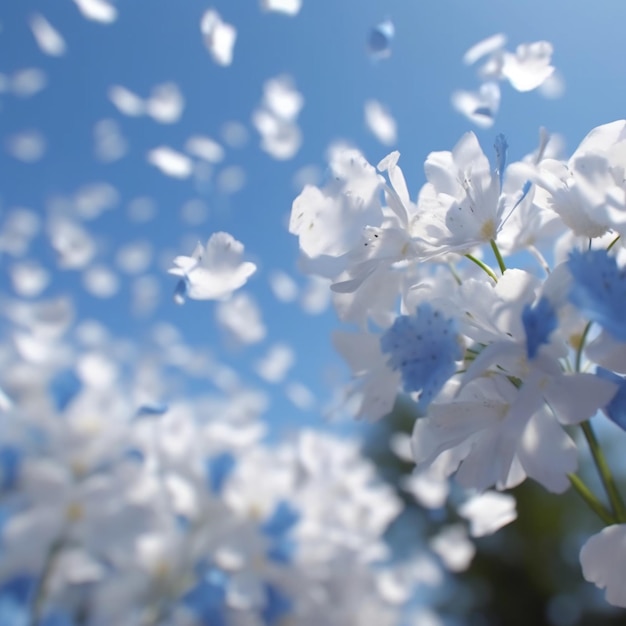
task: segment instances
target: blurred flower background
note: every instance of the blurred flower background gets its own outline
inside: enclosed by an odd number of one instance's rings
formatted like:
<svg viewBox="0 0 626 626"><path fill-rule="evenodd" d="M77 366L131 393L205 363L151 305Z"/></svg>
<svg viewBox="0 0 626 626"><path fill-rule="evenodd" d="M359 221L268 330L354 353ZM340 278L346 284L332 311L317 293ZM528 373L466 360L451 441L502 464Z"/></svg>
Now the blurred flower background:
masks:
<svg viewBox="0 0 626 626"><path fill-rule="evenodd" d="M437 524L461 520L431 484L430 492L411 471L406 439L415 418L399 399L389 420L369 427L353 420L350 372L336 354L330 335L339 327L327 280L305 275L297 240L288 230L292 202L306 185L332 183L328 160L343 147L359 149L372 164L398 149L412 198L424 182L423 162L431 151L450 150L466 130L475 130L486 153L503 132L514 160L536 149L540 126L549 129L557 156L568 155L592 127L624 117L623 65L626 6L616 3L407 2L403 0L11 0L0 5L0 496L0 625L297 624L619 624L625 615L603 604L602 595L582 581L577 558L583 539L594 527L572 494L554 499L528 483L516 491L518 522L494 536L470 540L463 526ZM514 503L503 501L500 526L515 518ZM471 510L464 519L480 524Z"/></svg>

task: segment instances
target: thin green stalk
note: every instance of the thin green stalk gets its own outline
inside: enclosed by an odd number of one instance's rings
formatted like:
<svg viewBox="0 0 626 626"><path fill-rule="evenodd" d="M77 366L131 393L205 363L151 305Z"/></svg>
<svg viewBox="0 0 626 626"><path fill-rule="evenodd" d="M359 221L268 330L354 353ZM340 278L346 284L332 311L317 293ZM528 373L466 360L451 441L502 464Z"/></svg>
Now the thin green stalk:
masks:
<svg viewBox="0 0 626 626"><path fill-rule="evenodd" d="M56 564L57 558L63 547L64 543L64 539L57 539L51 546L49 551L40 577L38 583L32 605L32 609L30 613L29 626L39 626L42 618L50 579Z"/></svg>
<svg viewBox="0 0 626 626"><path fill-rule="evenodd" d="M497 284L498 278L491 268L490 268L483 262L477 258L470 254L465 254L466 258L467 258L474 263L489 275Z"/></svg>
<svg viewBox="0 0 626 626"><path fill-rule="evenodd" d="M504 260L494 239L490 240L491 247L493 251L499 266L501 273L504 273L506 270L506 266Z"/></svg>
<svg viewBox="0 0 626 626"><path fill-rule="evenodd" d="M575 364L575 371L580 373L582 362L582 356L587 337L589 333L592 323L588 322L584 329L580 339L579 344L577 348Z"/></svg>
<svg viewBox="0 0 626 626"><path fill-rule="evenodd" d="M451 264L452 263L448 264L448 267L451 272L453 277L458 285L460 286L462 285L462 281L460 277L456 271L453 265Z"/></svg>
<svg viewBox="0 0 626 626"><path fill-rule="evenodd" d="M625 506L603 452L589 421L585 421L581 426L595 465L599 474L615 515L620 522L626 522L626 508ZM582 355L584 348L592 323L588 322L584 329L576 352L575 371L580 373L582 362Z"/></svg>
<svg viewBox="0 0 626 626"><path fill-rule="evenodd" d="M579 477L575 474L568 474L568 477L572 486L593 512L597 514L600 518L607 526L615 524L616 521L611 512L600 502Z"/></svg>
<svg viewBox="0 0 626 626"><path fill-rule="evenodd" d="M620 239L620 235L618 235L609 245L607 248L607 251L610 251L614 246Z"/></svg>
<svg viewBox="0 0 626 626"><path fill-rule="evenodd" d="M580 424L590 449L595 464L607 494L616 518L620 522L626 522L626 510L625 506L603 452L589 421Z"/></svg>

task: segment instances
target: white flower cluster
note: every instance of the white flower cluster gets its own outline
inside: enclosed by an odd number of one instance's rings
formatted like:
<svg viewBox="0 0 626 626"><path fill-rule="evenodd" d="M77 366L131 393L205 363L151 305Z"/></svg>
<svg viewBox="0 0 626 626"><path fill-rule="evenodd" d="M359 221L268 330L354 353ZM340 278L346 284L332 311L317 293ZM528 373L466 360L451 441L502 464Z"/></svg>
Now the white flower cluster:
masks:
<svg viewBox="0 0 626 626"><path fill-rule="evenodd" d="M537 152L507 166L507 142L501 134L496 138L491 166L473 133L466 133L451 151L433 152L424 161L426 182L413 201L394 151L373 168L357 150L338 151L331 159L329 182L323 187L307 186L293 203L289 230L299 238L303 269L329 279L338 316L356 329L335 334L335 345L351 369L354 381L350 391L360 397L358 416L376 420L390 412L400 390L411 395L421 416L415 423L411 451L419 473L432 467L441 479L455 474L459 485L480 491L515 487L529 476L557 494L574 485L607 525L626 524L625 508L611 479L599 464L612 509L592 498L577 475L578 449L568 427L579 424L595 454L599 454L589 420L600 410L624 429L626 425L626 316L626 271L622 269L626 215L626 121L621 120L592 130L567 162L554 158L548 136L543 130ZM585 577L607 588L608 601L626 607L621 565L603 558L610 551L626 559L622 531L608 529L586 546L582 560ZM485 262L484 249L495 256L497 270ZM513 266L528 263L528 270Z"/></svg>
<svg viewBox="0 0 626 626"><path fill-rule="evenodd" d="M266 443L266 425L260 418L266 403L252 389L225 384L228 393L161 402L178 396L175 353L162 346L143 357L132 344L112 338L102 327L85 322L72 327L73 309L67 300L36 303L5 302L10 321L0 347L0 552L0 620L4 624L88 624L92 626L272 624L324 625L392 625L428 617L439 623L425 602L408 602L417 592L426 599L444 582L444 572L432 553L422 548L400 562L391 563L383 535L403 507L392 488L378 478L374 466L362 456L357 442L306 429L287 442Z"/></svg>

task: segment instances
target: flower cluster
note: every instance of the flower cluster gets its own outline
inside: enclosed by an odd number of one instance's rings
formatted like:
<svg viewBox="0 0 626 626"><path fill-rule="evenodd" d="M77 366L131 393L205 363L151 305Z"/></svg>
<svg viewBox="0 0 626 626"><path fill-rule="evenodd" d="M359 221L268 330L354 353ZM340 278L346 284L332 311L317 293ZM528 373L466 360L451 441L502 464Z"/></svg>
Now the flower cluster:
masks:
<svg viewBox="0 0 626 626"><path fill-rule="evenodd" d="M453 475L461 486L479 491L512 488L529 477L556 494L574 486L610 528L588 542L581 555L585 577L607 589L608 602L626 607L626 598L617 561L603 558L611 551L624 561L623 532L626 510L599 451L589 419L601 411L623 427L626 362L626 275L623 243L626 223L626 120L592 129L568 161L557 160L545 130L535 154L507 165L507 143L503 136L496 137L491 165L473 132L465 134L451 151L431 152L424 164L426 182L413 201L395 151L374 167L356 150L332 154L330 182L322 188L307 186L293 203L290 231L299 237L303 267L330 280L338 316L356 329L336 335L335 346L350 365L355 381L350 391L360 397L358 416L377 419L390 412L397 394L402 391L414 398L418 415L412 438L412 455L419 472L435 470L442 479ZM578 446L570 427L580 424L601 472L611 506L607 508L590 493L577 474ZM529 258L537 262L525 269L514 267ZM497 270L484 260L493 253Z"/></svg>
<svg viewBox="0 0 626 626"><path fill-rule="evenodd" d="M267 443L264 394L237 384L224 384L215 363L207 363L197 372L222 385L221 392L197 397L176 393L182 365L176 357L186 346L162 341L143 356L134 345L114 338L101 326L85 322L72 326L73 308L67 299L37 303L6 302L10 321L0 349L0 429L0 620L1 624L206 626L233 624L393 625L431 615L427 599L444 582L445 572L431 550L419 548L400 562L392 562L383 535L403 507L393 488L379 479L373 464L362 455L357 442L305 428L288 441ZM409 602L416 592L425 598L421 603ZM196 279L195 269L187 270L191 286Z"/></svg>

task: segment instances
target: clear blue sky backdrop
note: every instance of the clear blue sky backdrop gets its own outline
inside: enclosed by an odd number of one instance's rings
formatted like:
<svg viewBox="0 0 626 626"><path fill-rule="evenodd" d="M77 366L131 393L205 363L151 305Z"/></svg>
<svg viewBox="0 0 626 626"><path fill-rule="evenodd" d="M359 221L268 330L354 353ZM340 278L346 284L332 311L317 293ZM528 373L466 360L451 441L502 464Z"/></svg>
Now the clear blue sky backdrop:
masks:
<svg viewBox="0 0 626 626"><path fill-rule="evenodd" d="M108 242L99 258L109 263L119 245L141 238L150 239L158 249L189 254L180 241L190 233L204 242L213 231L226 230L242 241L259 265L259 273L248 286L262 307L270 335L263 345L223 356L254 384L259 384L249 364L273 340L287 341L297 350L298 362L289 378L307 383L322 399L329 394L322 371L335 362L329 338L330 330L338 325L332 312L314 319L301 313L296 305L276 303L267 285L267 272L277 268L294 274L298 243L284 228L295 192L291 179L299 167L313 163L325 167L324 154L330 142L342 138L356 143L374 165L389 151L364 129L363 103L373 97L388 106L398 122L401 162L414 197L424 180L422 164L429 151L451 149L464 131L475 129L488 155L496 133L506 134L512 160L534 149L540 125L566 136L570 152L592 127L624 116L626 104L624 76L626 3L616 0L596 2L391 0L305 0L300 14L294 17L260 11L258 0L118 0L119 18L111 27L84 20L71 0L6 0L0 4L0 72L8 74L23 67L40 67L48 74L49 87L29 100L0 95L0 142L16 131L34 128L44 133L49 147L44 160L26 165L0 150L0 195L2 211L25 205L43 214L48 197L72 193L85 182L108 181L120 191L121 207L86 225L97 237ZM462 53L478 40L498 32L509 35L509 47L546 38L555 45L554 63L566 79L566 93L560 100L546 100L535 92L520 94L503 83L501 108L493 128L480 131L450 108L450 95L455 89L479 86L473 69L461 65ZM246 188L220 204L213 193L198 193L192 181L167 178L146 162L146 151L164 143L180 149L189 135L197 133L218 137L223 121L238 120L250 127L251 140L242 150L228 150L225 164L243 165L247 175ZM55 280L43 296L72 292L81 315L99 319L121 334L140 338L151 321L167 320L180 327L191 344L215 349L222 345L213 326L212 303L190 301L181 309L169 298L175 282L155 264L150 269L164 278L164 298L149 321L130 317L127 288L106 302L85 294L75 273L55 273ZM304 137L303 147L292 161L277 162L259 149L259 139L249 120L261 98L263 81L280 74L290 74L306 100L299 121ZM188 102L180 123L162 126L147 118L127 118L118 113L106 96L109 86L120 83L145 97L156 83L176 81ZM211 6L239 30L232 67L217 67L204 47L199 28L201 16ZM104 165L93 157L93 125L103 118L117 119L131 147L125 159ZM67 40L68 54L60 59L44 56L35 44L26 20L33 11L41 11ZM373 63L364 49L370 27L388 16L397 26L391 59ZM158 206L157 219L143 225L129 222L122 207L137 196L151 196ZM178 210L186 200L202 196L213 209L205 223L192 229L180 219ZM277 390L271 414L287 428L295 412ZM44 237L31 253L52 268L53 257ZM1 291L9 290L5 259L1 259Z"/></svg>

